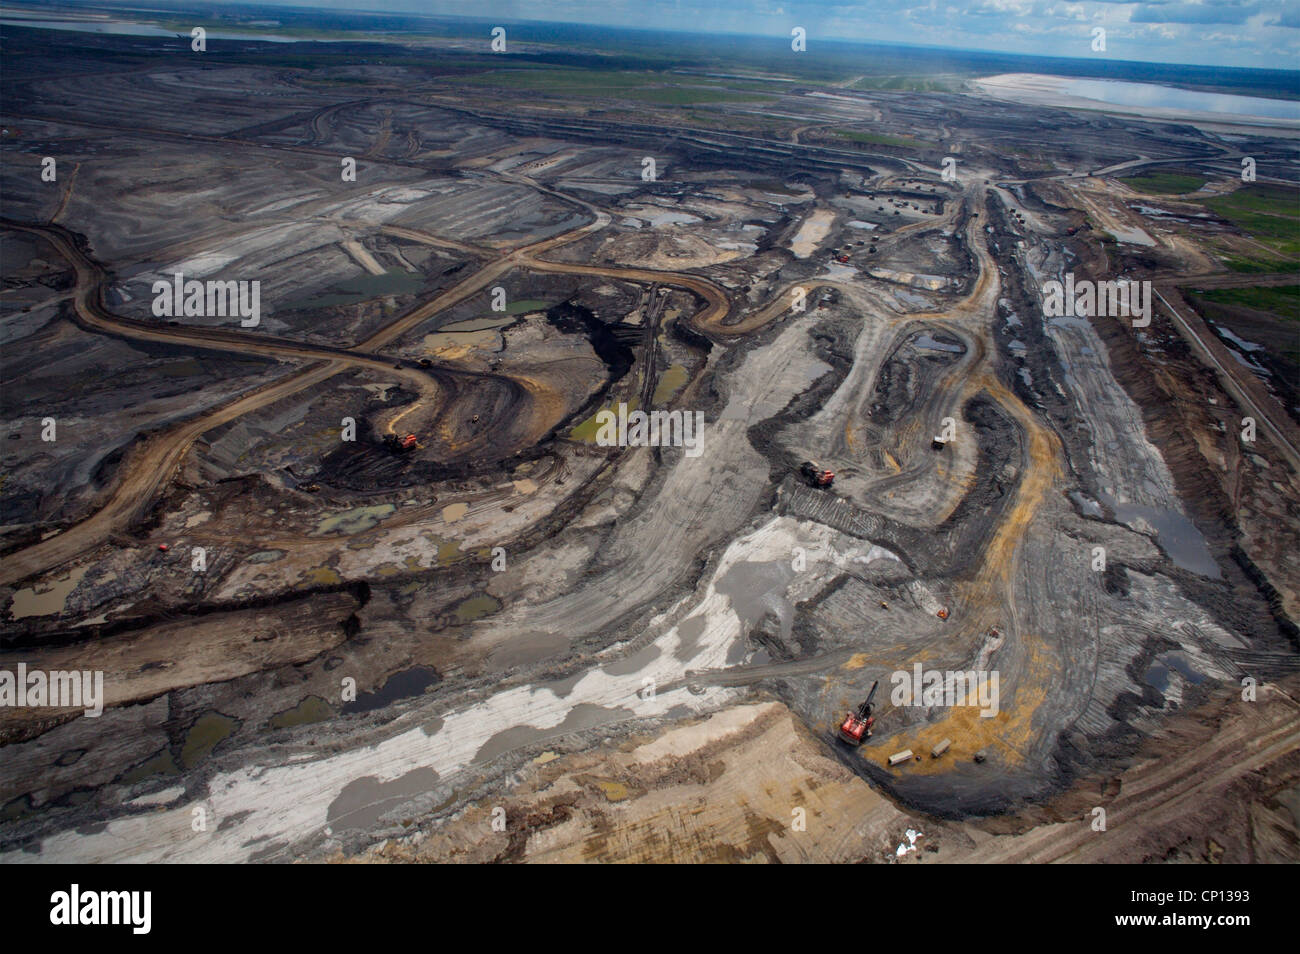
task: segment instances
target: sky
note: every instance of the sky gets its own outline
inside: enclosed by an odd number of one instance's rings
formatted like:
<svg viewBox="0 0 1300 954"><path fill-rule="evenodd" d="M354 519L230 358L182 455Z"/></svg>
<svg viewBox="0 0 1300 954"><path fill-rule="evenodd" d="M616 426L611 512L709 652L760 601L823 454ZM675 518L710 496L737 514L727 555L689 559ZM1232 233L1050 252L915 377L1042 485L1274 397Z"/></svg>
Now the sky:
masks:
<svg viewBox="0 0 1300 954"><path fill-rule="evenodd" d="M1109 56L1118 59L1205 65L1300 69L1300 0L1150 0L1136 3L1111 0L921 0L580 0L326 0L317 7L469 17L474 19L539 20L693 32L744 33L788 38L794 26L805 28L811 53L818 37L1069 57ZM1093 28L1106 29L1106 53L1093 51ZM301 0L269 0L272 4L305 5Z"/></svg>

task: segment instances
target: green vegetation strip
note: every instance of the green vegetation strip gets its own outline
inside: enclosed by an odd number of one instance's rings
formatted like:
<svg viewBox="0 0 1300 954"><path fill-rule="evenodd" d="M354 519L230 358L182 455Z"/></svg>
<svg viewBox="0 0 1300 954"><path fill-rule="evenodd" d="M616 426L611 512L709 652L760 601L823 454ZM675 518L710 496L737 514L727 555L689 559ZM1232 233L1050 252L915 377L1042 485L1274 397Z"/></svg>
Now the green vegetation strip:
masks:
<svg viewBox="0 0 1300 954"><path fill-rule="evenodd" d="M1206 199L1203 204L1261 243L1288 257L1300 256L1300 190L1287 187L1255 184L1243 187L1227 195Z"/></svg>
<svg viewBox="0 0 1300 954"><path fill-rule="evenodd" d="M1267 259L1249 259L1237 257L1229 257L1223 261L1230 271L1247 274L1282 273L1300 273L1300 261L1291 261Z"/></svg>
<svg viewBox="0 0 1300 954"><path fill-rule="evenodd" d="M1124 178L1119 180L1131 188L1149 194L1172 195L1181 195L1197 191L1206 184L1207 178L1196 174L1173 172L1154 172L1143 175Z"/></svg>
<svg viewBox="0 0 1300 954"><path fill-rule="evenodd" d="M1194 294L1209 301L1228 306L1238 306L1266 312L1294 321L1300 321L1300 284L1292 286L1229 288L1202 290L1195 290Z"/></svg>

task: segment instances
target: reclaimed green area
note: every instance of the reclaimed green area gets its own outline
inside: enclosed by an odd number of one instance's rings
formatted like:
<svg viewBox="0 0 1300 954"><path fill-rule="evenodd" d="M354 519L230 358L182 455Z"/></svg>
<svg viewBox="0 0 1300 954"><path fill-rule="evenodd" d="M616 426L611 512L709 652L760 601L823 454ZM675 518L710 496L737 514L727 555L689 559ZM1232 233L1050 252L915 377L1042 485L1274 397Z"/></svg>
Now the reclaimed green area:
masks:
<svg viewBox="0 0 1300 954"><path fill-rule="evenodd" d="M1250 259L1238 257L1226 257L1224 263L1228 269L1234 272L1249 274L1284 273L1300 273L1300 261L1291 261L1276 259Z"/></svg>
<svg viewBox="0 0 1300 954"><path fill-rule="evenodd" d="M1169 172L1153 172L1142 175L1123 178L1118 180L1131 188L1148 194L1171 195L1181 195L1197 191L1207 182L1206 177L1191 173Z"/></svg>
<svg viewBox="0 0 1300 954"><path fill-rule="evenodd" d="M1290 286L1230 288L1195 290L1194 295L1209 301L1228 306L1239 306L1267 312L1292 321L1300 322L1300 285Z"/></svg>
<svg viewBox="0 0 1300 954"><path fill-rule="evenodd" d="M1233 224L1252 238L1288 258L1300 256L1300 190L1290 187L1255 184L1244 186L1229 194L1206 199L1202 204Z"/></svg>
<svg viewBox="0 0 1300 954"><path fill-rule="evenodd" d="M1204 203L1226 216L1237 211L1254 212L1286 216L1294 220L1300 219L1300 187L1256 183L1244 185L1228 194L1207 199Z"/></svg>

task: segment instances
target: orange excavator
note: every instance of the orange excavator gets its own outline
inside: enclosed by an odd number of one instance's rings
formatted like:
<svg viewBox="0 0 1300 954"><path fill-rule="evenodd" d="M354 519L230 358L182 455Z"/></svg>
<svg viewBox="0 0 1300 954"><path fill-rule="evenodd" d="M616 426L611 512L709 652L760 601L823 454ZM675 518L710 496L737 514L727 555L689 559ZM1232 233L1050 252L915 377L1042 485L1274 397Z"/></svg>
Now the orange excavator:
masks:
<svg viewBox="0 0 1300 954"><path fill-rule="evenodd" d="M846 742L855 746L859 745L872 734L871 730L874 723L872 702L878 686L878 679L873 685L865 701L857 709L847 713L839 728L839 737Z"/></svg>

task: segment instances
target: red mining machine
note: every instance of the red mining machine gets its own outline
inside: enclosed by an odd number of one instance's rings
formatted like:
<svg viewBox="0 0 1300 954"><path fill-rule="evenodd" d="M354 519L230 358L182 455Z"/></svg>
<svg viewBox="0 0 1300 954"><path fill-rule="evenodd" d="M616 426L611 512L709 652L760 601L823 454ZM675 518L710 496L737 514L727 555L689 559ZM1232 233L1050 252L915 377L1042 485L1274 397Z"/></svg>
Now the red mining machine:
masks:
<svg viewBox="0 0 1300 954"><path fill-rule="evenodd" d="M384 435L384 444L392 451L403 453L408 452L418 447L418 437L413 433L409 433L405 437L399 438L394 434L391 433Z"/></svg>
<svg viewBox="0 0 1300 954"><path fill-rule="evenodd" d="M800 474L811 486L821 488L828 488L832 485L834 478L834 472L822 468L813 461L804 461L800 468Z"/></svg>
<svg viewBox="0 0 1300 954"><path fill-rule="evenodd" d="M874 723L872 701L878 686L878 679L873 685L865 701L856 710L848 712L839 728L839 737L846 742L855 746L859 745L872 734L871 729Z"/></svg>

